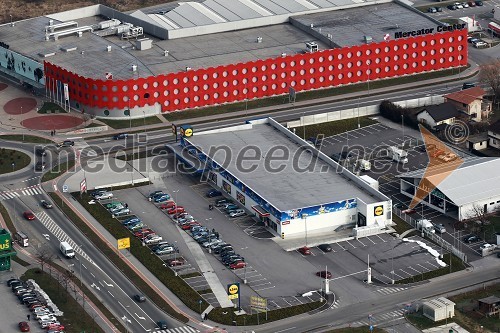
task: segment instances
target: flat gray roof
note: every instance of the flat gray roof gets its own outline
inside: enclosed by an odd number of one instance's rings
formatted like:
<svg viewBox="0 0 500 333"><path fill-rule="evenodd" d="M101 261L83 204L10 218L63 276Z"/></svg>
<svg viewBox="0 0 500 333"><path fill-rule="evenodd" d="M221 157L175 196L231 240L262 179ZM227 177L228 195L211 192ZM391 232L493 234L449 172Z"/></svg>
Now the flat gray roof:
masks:
<svg viewBox="0 0 500 333"><path fill-rule="evenodd" d="M380 201L361 189L335 170L321 159L315 159L311 162L312 154L303 150L299 145L284 135L270 124L253 124L246 126L251 128L243 129L239 127L230 128L218 133L210 133L196 132L189 140L218 163L225 166L225 169L279 210L283 211L341 201L353 198L358 198L368 204ZM289 152L290 157L284 161L266 161L266 157L271 149L275 149L281 147ZM252 150L243 155L239 152L252 145L261 152L262 158L246 162L241 159L242 156L248 157L254 155ZM232 154L230 159L226 159L223 153L210 154L216 147L228 147ZM244 170L254 165L257 167L250 173ZM271 169L286 166L280 171L274 173ZM278 156L282 150L277 150L272 156ZM311 167L306 171L302 171L298 168L304 169L309 166Z"/></svg>
<svg viewBox="0 0 500 333"><path fill-rule="evenodd" d="M400 31L409 31L438 26L437 23L433 21L424 14L410 10L394 2L375 4L367 6L346 9L342 9L326 12L303 15L293 17L293 19L307 26L314 25L314 30L319 33L325 36L331 35L331 40L340 47L358 45L365 42L364 36L371 36L373 42L380 42L384 41L384 35L389 34L391 39L394 39L394 33Z"/></svg>
<svg viewBox="0 0 500 333"><path fill-rule="evenodd" d="M439 172L441 168L444 172L450 171L446 169L446 164L434 166L430 173L428 179L432 184L437 184L437 188L452 201L459 206L494 197L500 196L500 158L478 157L464 160L463 164L445 178ZM426 169L421 169L415 171L399 175L400 178L414 178L421 179L425 173Z"/></svg>

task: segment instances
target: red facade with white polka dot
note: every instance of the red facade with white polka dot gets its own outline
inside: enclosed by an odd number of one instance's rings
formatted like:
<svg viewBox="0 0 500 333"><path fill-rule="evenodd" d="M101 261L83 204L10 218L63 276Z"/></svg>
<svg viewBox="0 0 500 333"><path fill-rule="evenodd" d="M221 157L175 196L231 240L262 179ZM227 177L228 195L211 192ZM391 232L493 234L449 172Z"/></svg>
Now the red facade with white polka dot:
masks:
<svg viewBox="0 0 500 333"><path fill-rule="evenodd" d="M297 92L389 78L467 65L467 29L408 38L404 38L343 48L323 50L315 53L299 54L256 61L215 67L127 80L100 80L83 77L45 61L45 72L49 89L53 88L50 83L58 80L69 84L70 100L80 104L80 108L88 107L106 109L125 109L160 104L162 112L214 105L289 93L289 87L293 87Z"/></svg>

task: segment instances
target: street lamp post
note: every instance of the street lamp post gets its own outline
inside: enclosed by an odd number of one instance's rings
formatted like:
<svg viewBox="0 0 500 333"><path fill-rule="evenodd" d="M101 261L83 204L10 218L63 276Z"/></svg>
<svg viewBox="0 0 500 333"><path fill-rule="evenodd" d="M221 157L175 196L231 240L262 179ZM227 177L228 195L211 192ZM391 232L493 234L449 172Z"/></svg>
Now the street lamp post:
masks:
<svg viewBox="0 0 500 333"><path fill-rule="evenodd" d="M392 279L391 284L394 284L395 283L394 274L395 276L394 267L394 261L393 263L394 257L394 249L396 244L394 244L391 251L391 266L392 272L391 270L392 275Z"/></svg>
<svg viewBox="0 0 500 333"><path fill-rule="evenodd" d="M404 124L404 115L401 115L402 125L403 141L403 150L404 148L405 139Z"/></svg>
<svg viewBox="0 0 500 333"><path fill-rule="evenodd" d="M305 123L305 112L303 112L302 115L303 132L303 140L306 140L306 136Z"/></svg>

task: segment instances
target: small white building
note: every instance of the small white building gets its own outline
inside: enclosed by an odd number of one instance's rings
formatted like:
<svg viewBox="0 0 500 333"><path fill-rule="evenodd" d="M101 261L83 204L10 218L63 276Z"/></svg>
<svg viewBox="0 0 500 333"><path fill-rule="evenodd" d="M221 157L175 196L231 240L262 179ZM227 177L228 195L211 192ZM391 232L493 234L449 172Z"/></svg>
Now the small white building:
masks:
<svg viewBox="0 0 500 333"><path fill-rule="evenodd" d="M454 318L454 309L455 303L443 297L435 299L426 301L423 302L423 315L428 318L435 322L443 320L447 318Z"/></svg>
<svg viewBox="0 0 500 333"><path fill-rule="evenodd" d="M417 115L417 120L421 123L426 125L435 130L439 125L450 124L454 123L456 118L459 114L457 108L451 103L444 103L437 105L431 105L427 106L421 111Z"/></svg>
<svg viewBox="0 0 500 333"><path fill-rule="evenodd" d="M500 149L500 121L497 121L489 126L488 129L487 136L488 134L488 145L493 148Z"/></svg>
<svg viewBox="0 0 500 333"><path fill-rule="evenodd" d="M466 24L468 31L469 32L473 32L481 30L481 27L478 21L473 18L467 17L461 17L457 20L459 20L459 24Z"/></svg>

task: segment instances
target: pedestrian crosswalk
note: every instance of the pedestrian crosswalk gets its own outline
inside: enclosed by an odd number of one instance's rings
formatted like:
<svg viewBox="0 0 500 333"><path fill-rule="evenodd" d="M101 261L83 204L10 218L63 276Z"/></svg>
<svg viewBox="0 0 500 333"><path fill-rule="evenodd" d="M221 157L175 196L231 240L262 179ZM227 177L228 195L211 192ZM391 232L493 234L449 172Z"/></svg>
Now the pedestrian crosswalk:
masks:
<svg viewBox="0 0 500 333"><path fill-rule="evenodd" d="M353 326L362 326L375 325L377 326L381 324L381 323L388 322L399 319L404 317L404 314L405 310L403 309L399 309L401 310L397 310L381 314L372 315L368 316L365 320L359 321L353 323Z"/></svg>
<svg viewBox="0 0 500 333"><path fill-rule="evenodd" d="M43 192L40 184L32 186L8 191L4 191L0 192L0 201L12 199L17 198L21 196L26 196L39 195L43 194Z"/></svg>
<svg viewBox="0 0 500 333"><path fill-rule="evenodd" d="M195 333L200 332L200 331L188 326L184 326L182 327L172 328L164 330L160 330L154 332L156 333Z"/></svg>
<svg viewBox="0 0 500 333"><path fill-rule="evenodd" d="M385 295L387 295L395 293L405 290L409 288L401 287L386 287L382 288L375 289L374 292L379 293Z"/></svg>
<svg viewBox="0 0 500 333"><path fill-rule="evenodd" d="M38 219L47 229L51 233L61 242L68 242L75 252L83 258L93 264L94 264L93 260L83 251L81 247L77 244L58 226L46 212L42 211L34 214Z"/></svg>

